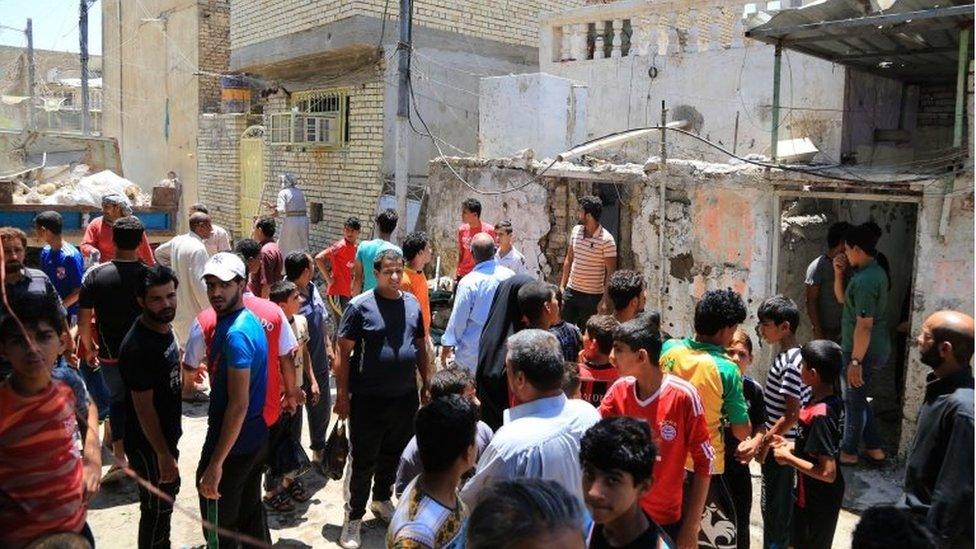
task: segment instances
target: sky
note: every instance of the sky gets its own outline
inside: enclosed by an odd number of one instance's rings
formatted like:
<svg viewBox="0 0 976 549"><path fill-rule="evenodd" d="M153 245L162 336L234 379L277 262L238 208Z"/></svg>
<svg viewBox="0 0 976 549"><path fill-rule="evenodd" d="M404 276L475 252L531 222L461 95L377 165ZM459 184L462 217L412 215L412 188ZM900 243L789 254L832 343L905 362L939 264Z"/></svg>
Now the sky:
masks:
<svg viewBox="0 0 976 549"><path fill-rule="evenodd" d="M79 36L78 23L80 0L0 0L0 45L8 45L26 47L26 38L22 31L12 30L7 27L23 30L26 26L26 18L32 18L35 48L75 52L79 52ZM101 54L101 0L97 0L89 9L89 53L94 54Z"/></svg>

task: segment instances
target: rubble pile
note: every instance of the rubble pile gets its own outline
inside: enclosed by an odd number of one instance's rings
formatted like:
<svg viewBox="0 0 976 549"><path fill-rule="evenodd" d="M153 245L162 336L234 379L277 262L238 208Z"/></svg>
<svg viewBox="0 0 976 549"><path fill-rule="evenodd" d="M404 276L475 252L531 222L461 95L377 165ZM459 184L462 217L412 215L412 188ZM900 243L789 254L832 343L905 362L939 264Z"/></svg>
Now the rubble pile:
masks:
<svg viewBox="0 0 976 549"><path fill-rule="evenodd" d="M134 207L150 206L151 197L133 182L117 175L110 170L104 170L93 174L87 164L77 164L73 166L60 166L46 167L39 171L32 185L22 182L16 183L13 193L13 204L35 204L101 207L101 196L112 193L118 193L127 196Z"/></svg>

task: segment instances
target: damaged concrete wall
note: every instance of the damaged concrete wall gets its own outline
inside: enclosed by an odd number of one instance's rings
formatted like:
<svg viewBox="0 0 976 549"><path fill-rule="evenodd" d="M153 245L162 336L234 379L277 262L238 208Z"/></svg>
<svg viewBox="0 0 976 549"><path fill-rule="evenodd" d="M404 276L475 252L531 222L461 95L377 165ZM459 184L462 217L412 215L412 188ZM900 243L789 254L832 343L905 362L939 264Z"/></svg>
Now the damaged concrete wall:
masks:
<svg viewBox="0 0 976 549"><path fill-rule="evenodd" d="M943 205L942 182L935 182L927 188L919 211L918 226L918 241L916 249L914 291L912 297L911 335L918 334L926 317L941 309L951 309L973 314L974 306L974 256L973 252L974 218L973 173L963 173L956 179L955 187L962 190L952 194L945 204L949 209L948 225L944 237L939 237L939 226ZM906 370L905 403L903 408L902 433L899 450L903 454L909 449L914 436L918 411L924 395L925 377L931 369L920 362L917 347L911 346Z"/></svg>

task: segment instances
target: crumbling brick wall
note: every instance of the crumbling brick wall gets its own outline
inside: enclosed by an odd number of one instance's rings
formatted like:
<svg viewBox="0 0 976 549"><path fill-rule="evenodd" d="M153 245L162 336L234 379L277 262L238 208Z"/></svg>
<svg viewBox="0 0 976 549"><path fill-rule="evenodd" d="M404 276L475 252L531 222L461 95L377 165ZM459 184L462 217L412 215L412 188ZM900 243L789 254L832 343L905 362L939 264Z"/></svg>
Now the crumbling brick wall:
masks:
<svg viewBox="0 0 976 549"><path fill-rule="evenodd" d="M198 66L202 74L199 79L199 107L201 113L219 112L221 97L220 78L215 75L225 73L229 70L230 50L230 0L201 0L199 10L198 53L199 57Z"/></svg>
<svg viewBox="0 0 976 549"><path fill-rule="evenodd" d="M539 17L542 12L558 11L584 5L583 0L496 0L489 2L478 0L415 0L413 19L414 24L507 43L539 47ZM231 43L235 49L332 23L341 19L359 15L382 17L386 7L388 19L388 32L396 33L398 3L384 0L275 0L231 0Z"/></svg>
<svg viewBox="0 0 976 549"><path fill-rule="evenodd" d="M198 190L200 201L208 206L213 222L225 228L235 237L240 237L240 155L239 148L241 135L249 125L248 118L242 114L229 114L223 115L205 114L200 116L197 145L198 163Z"/></svg>
<svg viewBox="0 0 976 549"><path fill-rule="evenodd" d="M274 202L279 186L277 177L286 171L295 173L310 209L316 204L322 204L323 217L321 222L312 224L310 228L310 245L312 250L319 250L340 237L344 221L350 216L358 216L363 224L362 238L370 238L377 201L381 192L382 180L381 168L384 142L383 102L385 82L376 78L369 81L351 86L349 93L350 102L348 116L349 140L346 146L336 149L296 146L271 145L266 131L265 154L265 183L262 202ZM269 98L265 113L283 112L289 108L289 98L281 92Z"/></svg>

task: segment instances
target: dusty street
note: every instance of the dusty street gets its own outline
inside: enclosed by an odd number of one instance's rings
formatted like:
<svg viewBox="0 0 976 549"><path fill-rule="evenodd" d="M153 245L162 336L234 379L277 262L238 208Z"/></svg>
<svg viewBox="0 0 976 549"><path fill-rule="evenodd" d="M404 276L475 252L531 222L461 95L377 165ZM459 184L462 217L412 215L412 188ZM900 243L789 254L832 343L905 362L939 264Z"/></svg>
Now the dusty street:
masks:
<svg viewBox="0 0 976 549"><path fill-rule="evenodd" d="M269 521L275 546L286 547L336 547L343 516L342 481L325 482L321 476L311 471L302 480L314 495L310 502L296 505L296 511L288 514L269 513ZM184 404L184 434L180 444L180 466L183 484L177 504L193 516L174 511L172 540L175 547L190 547L202 545L204 541L202 531L195 521L198 516L197 492L193 486L193 480L206 429L206 404ZM139 517L138 498L134 483L126 481L104 487L91 506L88 519L100 549L134 548ZM383 547L386 526L367 511L363 532L363 548ZM857 515L845 510L841 513L833 548L844 549L850 548L850 535L857 521ZM753 547L761 547L761 519L759 515L759 480L757 467L754 471L754 502L752 518L752 533ZM888 478L882 478L875 473L875 477L861 482L848 473L848 492L854 487L883 483ZM890 490L881 492L882 497L892 497Z"/></svg>

